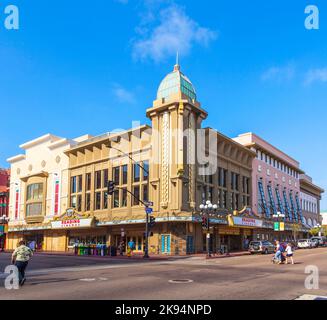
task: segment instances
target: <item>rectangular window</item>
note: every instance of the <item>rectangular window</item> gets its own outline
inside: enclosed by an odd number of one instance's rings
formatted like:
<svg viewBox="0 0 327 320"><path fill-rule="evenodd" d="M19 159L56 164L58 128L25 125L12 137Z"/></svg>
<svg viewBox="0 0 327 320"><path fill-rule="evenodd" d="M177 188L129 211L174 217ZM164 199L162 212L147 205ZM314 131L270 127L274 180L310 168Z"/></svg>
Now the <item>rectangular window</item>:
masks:
<svg viewBox="0 0 327 320"><path fill-rule="evenodd" d="M27 189L27 201L40 200L44 199L43 198L43 184L41 183L36 183L38 184L33 184L28 186Z"/></svg>
<svg viewBox="0 0 327 320"><path fill-rule="evenodd" d="M125 165L122 167L123 181L123 185L126 185L128 182L128 167L129 166Z"/></svg>
<svg viewBox="0 0 327 320"><path fill-rule="evenodd" d="M213 187L209 187L208 190L208 201L209 199L212 203L213 201Z"/></svg>
<svg viewBox="0 0 327 320"><path fill-rule="evenodd" d="M72 177L71 180L71 191L72 195L74 193L76 193L77 187L77 177L75 176L76 177Z"/></svg>
<svg viewBox="0 0 327 320"><path fill-rule="evenodd" d="M70 204L71 208L76 208L77 206L77 197L78 196L74 195L72 196L71 197L71 203Z"/></svg>
<svg viewBox="0 0 327 320"><path fill-rule="evenodd" d="M82 197L83 196L79 195L77 197L77 203L76 210L79 212L83 211L82 210Z"/></svg>
<svg viewBox="0 0 327 320"><path fill-rule="evenodd" d="M135 197L133 197L133 204L134 206L138 206L139 205L140 193L140 187L138 186L134 186L133 189L133 195L134 193Z"/></svg>
<svg viewBox="0 0 327 320"><path fill-rule="evenodd" d="M41 216L42 214L42 203L33 203L31 204L27 204L26 209L26 215L27 217L36 216Z"/></svg>
<svg viewBox="0 0 327 320"><path fill-rule="evenodd" d="M90 191L91 189L91 173L87 173L86 176L85 185L86 191Z"/></svg>
<svg viewBox="0 0 327 320"><path fill-rule="evenodd" d="M138 164L134 164L133 167L133 182L140 182L140 168Z"/></svg>
<svg viewBox="0 0 327 320"><path fill-rule="evenodd" d="M113 196L113 207L115 208L119 208L119 190L115 190Z"/></svg>
<svg viewBox="0 0 327 320"><path fill-rule="evenodd" d="M144 185L143 186L143 200L144 202L149 201L148 192L148 185L146 184Z"/></svg>
<svg viewBox="0 0 327 320"><path fill-rule="evenodd" d="M95 203L94 210L100 210L101 208L101 192L96 192L95 195Z"/></svg>
<svg viewBox="0 0 327 320"><path fill-rule="evenodd" d="M103 209L107 209L108 207L108 198L106 190L104 193L103 191Z"/></svg>
<svg viewBox="0 0 327 320"><path fill-rule="evenodd" d="M95 189L101 189L101 171L96 171L95 174Z"/></svg>
<svg viewBox="0 0 327 320"><path fill-rule="evenodd" d="M127 207L127 190L128 189L124 188L122 190L122 200L121 207Z"/></svg>
<svg viewBox="0 0 327 320"><path fill-rule="evenodd" d="M234 202L235 197L235 193L233 192L231 193L230 202L230 208L233 210L235 210L235 200Z"/></svg>
<svg viewBox="0 0 327 320"><path fill-rule="evenodd" d="M82 192L83 185L82 184L83 180L83 176L82 175L78 175L80 176L77 176L77 190L78 194L80 192Z"/></svg>
<svg viewBox="0 0 327 320"><path fill-rule="evenodd" d="M240 208L239 198L239 194L235 194L235 210L239 210Z"/></svg>
<svg viewBox="0 0 327 320"><path fill-rule="evenodd" d="M91 207L91 195L90 193L86 193L86 198L85 202L86 201L85 205L85 209L86 211L90 211Z"/></svg>
<svg viewBox="0 0 327 320"><path fill-rule="evenodd" d="M225 209L227 208L227 192L225 191L223 191L223 199L222 208Z"/></svg>
<svg viewBox="0 0 327 320"><path fill-rule="evenodd" d="M107 187L108 179L108 169L104 169L103 172L103 182L102 187L105 188Z"/></svg>
<svg viewBox="0 0 327 320"><path fill-rule="evenodd" d="M239 191L239 174L235 174L235 190L238 191Z"/></svg>
<svg viewBox="0 0 327 320"><path fill-rule="evenodd" d="M120 167L116 167L114 168L113 169L113 176L114 182L116 185L120 185Z"/></svg>
<svg viewBox="0 0 327 320"><path fill-rule="evenodd" d="M217 202L218 208L222 208L221 197L221 191L222 190L218 189L218 196L217 194L218 200Z"/></svg>
<svg viewBox="0 0 327 320"><path fill-rule="evenodd" d="M149 161L144 161L143 164L143 169L144 167L143 174L143 180L148 180L149 170Z"/></svg>

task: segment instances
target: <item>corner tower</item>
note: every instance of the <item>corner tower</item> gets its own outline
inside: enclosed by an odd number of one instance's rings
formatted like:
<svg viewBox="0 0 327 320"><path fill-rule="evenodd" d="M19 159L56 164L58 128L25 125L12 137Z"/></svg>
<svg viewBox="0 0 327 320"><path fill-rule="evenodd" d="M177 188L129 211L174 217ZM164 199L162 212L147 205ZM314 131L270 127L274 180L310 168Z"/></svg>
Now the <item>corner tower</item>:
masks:
<svg viewBox="0 0 327 320"><path fill-rule="evenodd" d="M196 175L196 130L201 128L202 121L207 118L207 112L201 108L200 104L197 100L196 92L192 83L180 70L180 65L176 64L172 72L167 75L162 81L157 92L157 99L153 102L153 106L147 110L147 117L151 119L152 123L152 157L153 161L150 180L152 181L152 196L155 202L159 204L155 210L179 213L185 210L189 211L195 208Z"/></svg>

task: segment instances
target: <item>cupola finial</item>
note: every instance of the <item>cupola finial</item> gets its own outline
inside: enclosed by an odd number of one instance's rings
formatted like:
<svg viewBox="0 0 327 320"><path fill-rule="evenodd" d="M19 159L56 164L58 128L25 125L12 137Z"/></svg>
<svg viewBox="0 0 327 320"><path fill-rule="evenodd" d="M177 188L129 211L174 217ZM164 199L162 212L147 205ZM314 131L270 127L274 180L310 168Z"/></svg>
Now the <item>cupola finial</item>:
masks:
<svg viewBox="0 0 327 320"><path fill-rule="evenodd" d="M174 67L174 71L180 71L179 58L179 53L177 50L176 57L176 63Z"/></svg>

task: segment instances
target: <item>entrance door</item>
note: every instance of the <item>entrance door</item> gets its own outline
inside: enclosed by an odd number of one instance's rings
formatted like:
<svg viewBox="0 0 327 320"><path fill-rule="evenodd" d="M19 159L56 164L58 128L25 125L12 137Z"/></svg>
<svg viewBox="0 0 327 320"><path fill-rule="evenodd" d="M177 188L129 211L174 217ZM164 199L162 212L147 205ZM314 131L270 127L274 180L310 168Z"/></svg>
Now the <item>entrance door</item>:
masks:
<svg viewBox="0 0 327 320"><path fill-rule="evenodd" d="M132 239L135 245L135 251L138 252L143 252L143 237L139 235L140 236L128 236L127 239L126 245L128 245L128 244Z"/></svg>
<svg viewBox="0 0 327 320"><path fill-rule="evenodd" d="M162 235L161 238L162 247L161 248L161 252L164 254L170 254L171 252L171 236L169 235Z"/></svg>
<svg viewBox="0 0 327 320"><path fill-rule="evenodd" d="M193 254L195 252L194 247L193 236L187 236L187 254Z"/></svg>
<svg viewBox="0 0 327 320"><path fill-rule="evenodd" d="M27 245L28 245L32 242L34 242L36 251L37 250L43 250L44 242L44 235L42 234L35 234L31 235L25 235L24 239Z"/></svg>

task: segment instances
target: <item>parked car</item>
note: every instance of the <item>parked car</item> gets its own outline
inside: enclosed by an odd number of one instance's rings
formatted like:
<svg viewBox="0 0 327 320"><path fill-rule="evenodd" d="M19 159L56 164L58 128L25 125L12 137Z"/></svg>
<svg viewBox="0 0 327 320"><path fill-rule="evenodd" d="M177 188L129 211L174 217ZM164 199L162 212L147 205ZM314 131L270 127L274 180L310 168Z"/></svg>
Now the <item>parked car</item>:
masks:
<svg viewBox="0 0 327 320"><path fill-rule="evenodd" d="M312 239L302 239L298 240L297 248L298 247L300 249L311 248L315 248L317 246L317 242L315 241L310 240Z"/></svg>
<svg viewBox="0 0 327 320"><path fill-rule="evenodd" d="M315 236L311 238L312 241L316 241L318 242L318 246L327 246L327 238L323 236Z"/></svg>
<svg viewBox="0 0 327 320"><path fill-rule="evenodd" d="M275 249L275 247L271 242L267 241L251 241L249 245L249 252L252 254L259 253L266 254L273 253Z"/></svg>

